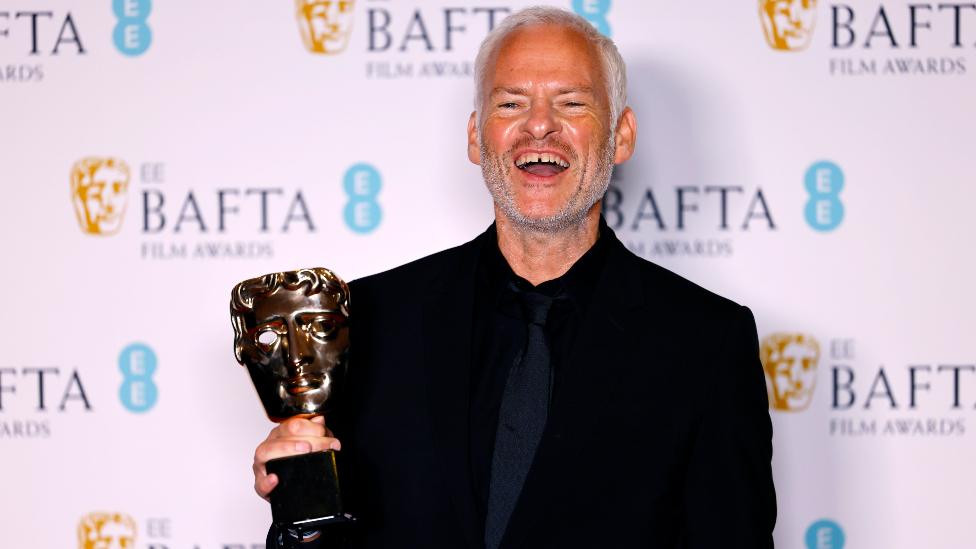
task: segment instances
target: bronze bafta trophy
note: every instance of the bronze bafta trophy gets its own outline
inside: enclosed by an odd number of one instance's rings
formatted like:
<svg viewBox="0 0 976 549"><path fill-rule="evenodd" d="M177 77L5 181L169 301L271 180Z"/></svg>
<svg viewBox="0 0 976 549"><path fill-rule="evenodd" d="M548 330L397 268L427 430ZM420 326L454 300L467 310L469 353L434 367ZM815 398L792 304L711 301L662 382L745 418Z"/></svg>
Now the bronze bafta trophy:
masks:
<svg viewBox="0 0 976 549"><path fill-rule="evenodd" d="M240 282L233 288L230 307L235 336L234 343L235 357L247 370L270 420L280 422L291 417L309 418L328 414L341 390L347 364L348 346L349 291L345 282L326 268L311 268L270 274ZM328 450L271 460L266 464L267 472L276 474L280 481L270 495L274 525L299 536L315 532L342 528L355 521L346 511L341 497L334 453Z"/></svg>

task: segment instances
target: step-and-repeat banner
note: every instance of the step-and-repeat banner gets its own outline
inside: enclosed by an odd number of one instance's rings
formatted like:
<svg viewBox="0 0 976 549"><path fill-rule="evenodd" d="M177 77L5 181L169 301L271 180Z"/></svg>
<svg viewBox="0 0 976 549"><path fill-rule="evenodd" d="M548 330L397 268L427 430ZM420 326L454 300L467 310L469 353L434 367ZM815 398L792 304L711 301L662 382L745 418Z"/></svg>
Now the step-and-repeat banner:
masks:
<svg viewBox="0 0 976 549"><path fill-rule="evenodd" d="M252 450L271 428L244 369L234 361L228 303L232 284L255 275L305 266L325 266L352 280L470 239L489 224L493 212L478 169L465 159L465 127L472 105L472 63L478 43L495 24L528 2L512 0L279 0L272 2L153 2L149 0L4 0L0 5L0 225L3 242L0 379L0 547L261 548L271 513L250 487ZM768 0L729 2L569 0L554 3L577 12L616 41L628 65L630 101L640 125L637 156L616 171L605 202L605 218L631 250L755 310L774 426L774 467L780 512L775 534L779 548L971 548L976 454L976 263L973 259L976 191L976 4L965 2Z"/></svg>

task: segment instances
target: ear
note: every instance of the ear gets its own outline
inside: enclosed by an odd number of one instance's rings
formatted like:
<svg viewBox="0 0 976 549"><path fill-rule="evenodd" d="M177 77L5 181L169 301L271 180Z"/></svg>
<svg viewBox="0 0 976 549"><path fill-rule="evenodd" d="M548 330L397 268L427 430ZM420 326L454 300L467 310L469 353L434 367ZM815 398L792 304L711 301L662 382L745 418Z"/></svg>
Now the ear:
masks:
<svg viewBox="0 0 976 549"><path fill-rule="evenodd" d="M467 127L468 147L467 146L469 160L476 165L480 165L480 147L478 141L477 112L475 111L470 115Z"/></svg>
<svg viewBox="0 0 976 549"><path fill-rule="evenodd" d="M637 128L636 118L630 107L626 107L619 118L615 132L615 145L614 164L621 164L629 159L632 155L634 151L636 142Z"/></svg>

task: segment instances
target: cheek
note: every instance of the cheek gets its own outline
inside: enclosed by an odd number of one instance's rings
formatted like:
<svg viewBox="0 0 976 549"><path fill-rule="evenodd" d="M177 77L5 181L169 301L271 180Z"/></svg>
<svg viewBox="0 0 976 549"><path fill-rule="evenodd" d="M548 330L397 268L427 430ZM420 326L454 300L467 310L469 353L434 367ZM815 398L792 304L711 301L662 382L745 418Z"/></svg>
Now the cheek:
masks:
<svg viewBox="0 0 976 549"><path fill-rule="evenodd" d="M245 343L241 351L242 356L247 364L253 364L263 368L268 368L277 363L281 363L280 356L280 347L270 352L266 352L255 345Z"/></svg>
<svg viewBox="0 0 976 549"><path fill-rule="evenodd" d="M483 142L493 152L500 153L508 151L516 139L518 131L518 123L510 120L502 120L497 118L489 117L483 124L483 130L480 136Z"/></svg>
<svg viewBox="0 0 976 549"><path fill-rule="evenodd" d="M567 124L564 128L564 132L567 136L572 147L576 150L578 154L596 157L603 148L608 138L604 126L596 116L591 115L583 123Z"/></svg>
<svg viewBox="0 0 976 549"><path fill-rule="evenodd" d="M334 366L338 360L341 353L340 349L336 346L320 344L316 344L313 348L312 351L315 357L315 361L314 365L316 370L325 370Z"/></svg>

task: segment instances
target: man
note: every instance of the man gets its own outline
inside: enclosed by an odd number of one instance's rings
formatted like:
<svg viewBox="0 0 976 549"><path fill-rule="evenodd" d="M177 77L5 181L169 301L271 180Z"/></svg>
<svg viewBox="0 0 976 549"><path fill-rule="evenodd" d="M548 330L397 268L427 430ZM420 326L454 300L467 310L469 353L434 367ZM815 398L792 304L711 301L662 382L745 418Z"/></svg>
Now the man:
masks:
<svg viewBox="0 0 976 549"><path fill-rule="evenodd" d="M625 70L614 45L579 17L551 8L532 8L509 16L485 39L476 62L476 109L468 123L468 155L481 169L495 205L495 224L472 242L351 284L351 350L348 389L328 423L289 419L276 428L255 451L255 490L266 498L278 481L263 468L268 459L328 448L340 449L343 491L361 525L350 541L353 547L535 548L540 547L772 547L775 500L770 469L771 429L753 319L749 311L629 253L600 218L600 204L614 164L626 161L634 150L637 122L625 102ZM288 534L271 529L269 545L290 544ZM324 535L307 544L330 546Z"/></svg>

